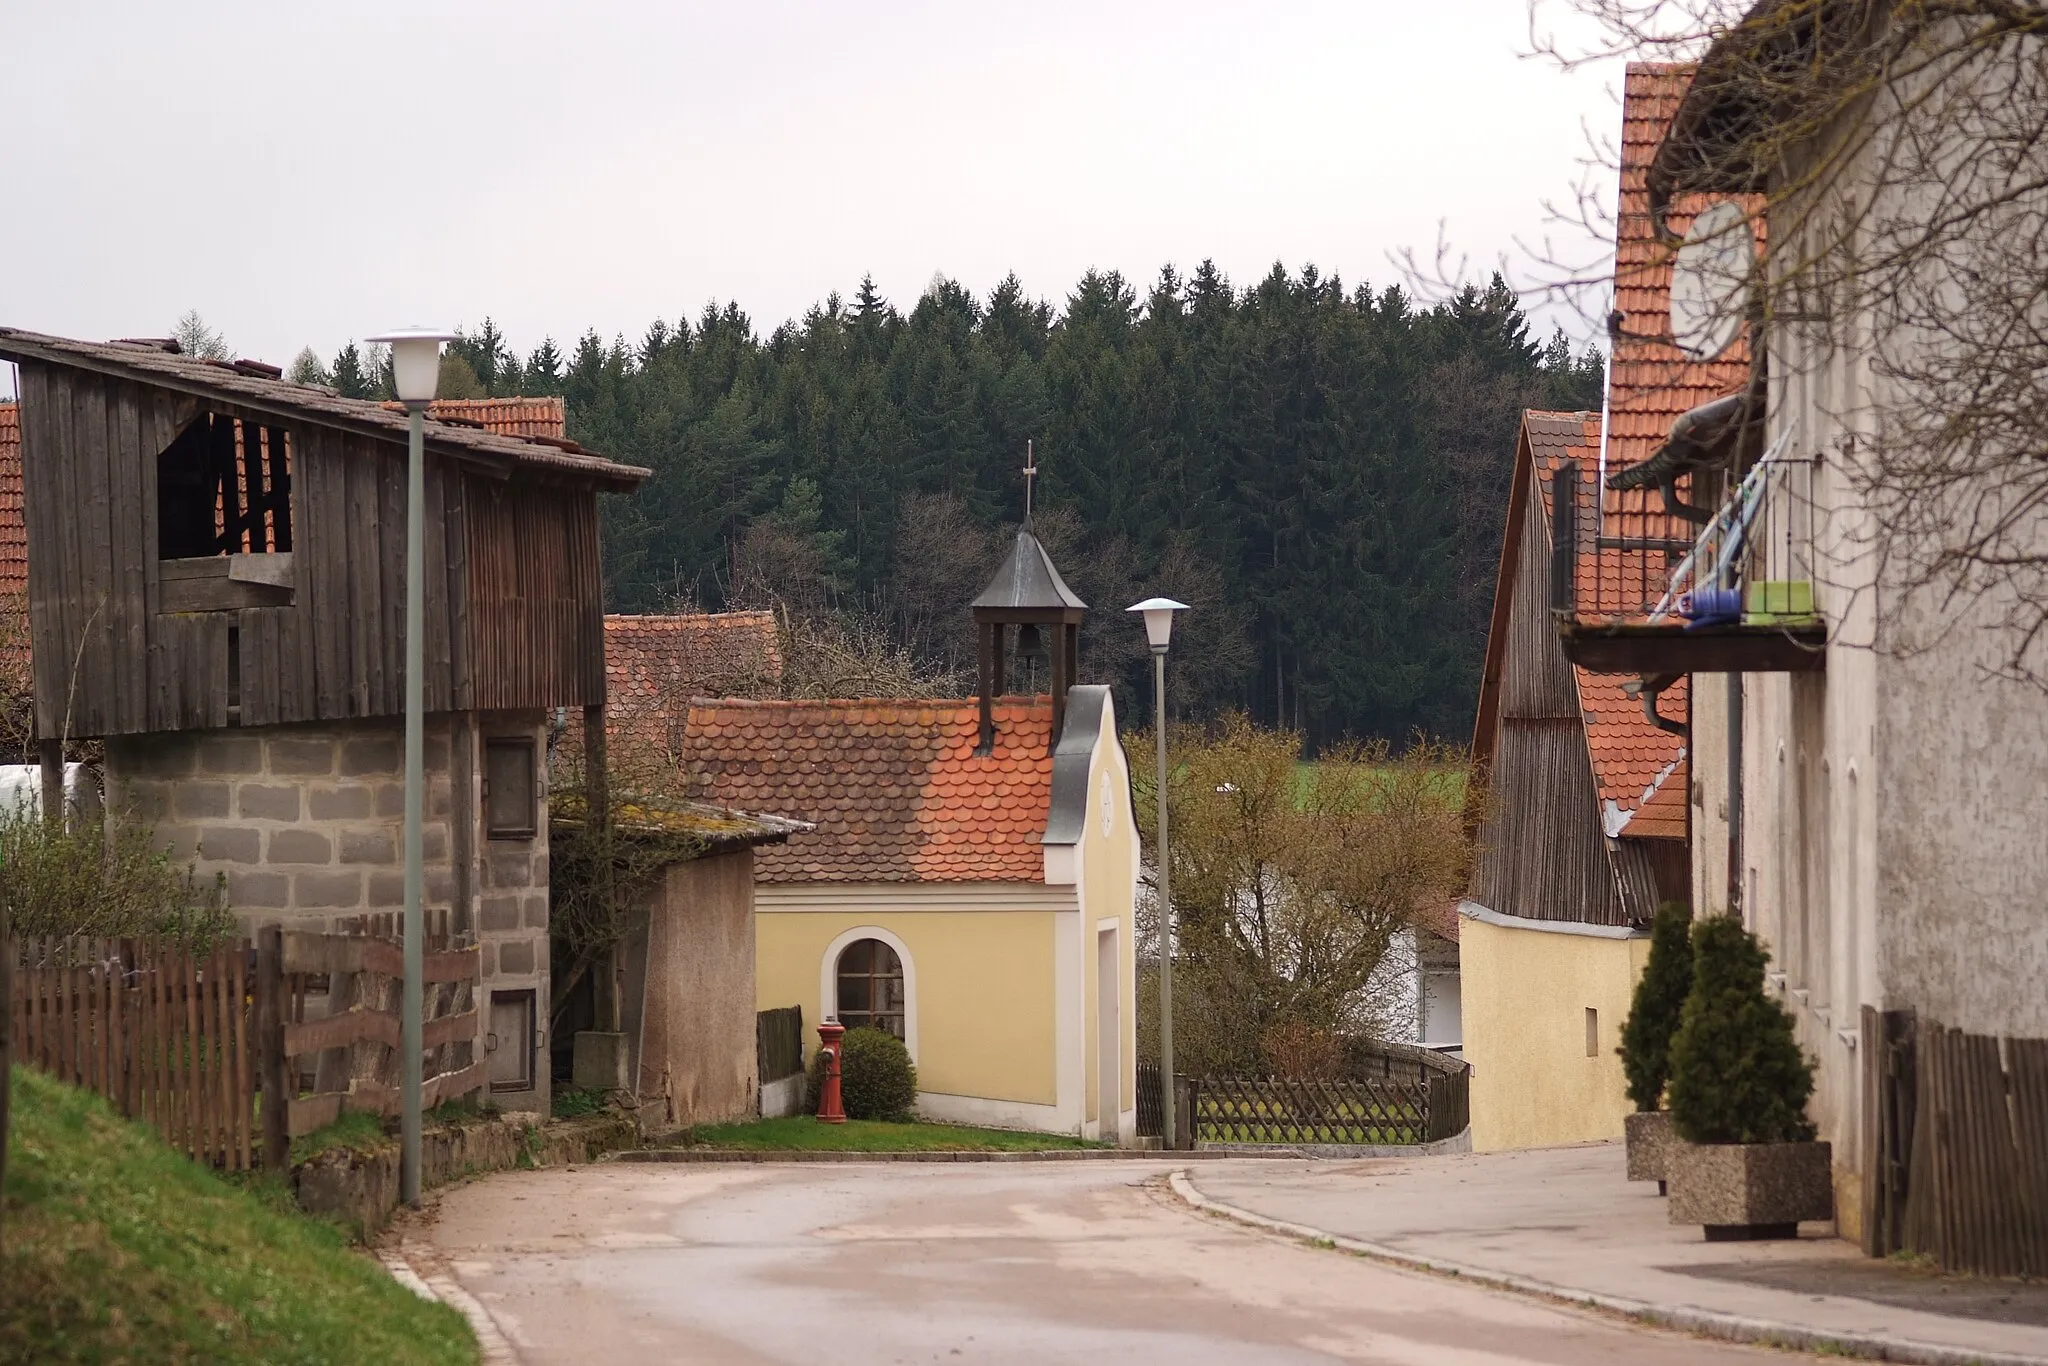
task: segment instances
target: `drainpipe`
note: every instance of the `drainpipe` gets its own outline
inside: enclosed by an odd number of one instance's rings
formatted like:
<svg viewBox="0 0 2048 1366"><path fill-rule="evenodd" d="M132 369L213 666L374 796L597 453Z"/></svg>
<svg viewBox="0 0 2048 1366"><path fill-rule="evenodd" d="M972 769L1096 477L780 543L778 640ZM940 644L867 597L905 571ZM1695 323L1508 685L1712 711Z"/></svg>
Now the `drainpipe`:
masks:
<svg viewBox="0 0 2048 1366"><path fill-rule="evenodd" d="M1728 676L1728 799L1728 873L1727 877L1729 913L1741 919L1743 912L1743 674L1731 672Z"/></svg>

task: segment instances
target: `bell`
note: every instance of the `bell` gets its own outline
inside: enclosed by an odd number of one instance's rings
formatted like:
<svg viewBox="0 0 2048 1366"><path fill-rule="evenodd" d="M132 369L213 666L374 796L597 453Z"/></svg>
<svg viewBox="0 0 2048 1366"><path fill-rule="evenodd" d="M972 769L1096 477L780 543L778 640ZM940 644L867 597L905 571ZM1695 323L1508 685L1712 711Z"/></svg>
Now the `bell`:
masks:
<svg viewBox="0 0 2048 1366"><path fill-rule="evenodd" d="M1017 643L1017 656L1020 661L1036 662L1045 658L1046 650L1038 625L1028 623L1020 626Z"/></svg>

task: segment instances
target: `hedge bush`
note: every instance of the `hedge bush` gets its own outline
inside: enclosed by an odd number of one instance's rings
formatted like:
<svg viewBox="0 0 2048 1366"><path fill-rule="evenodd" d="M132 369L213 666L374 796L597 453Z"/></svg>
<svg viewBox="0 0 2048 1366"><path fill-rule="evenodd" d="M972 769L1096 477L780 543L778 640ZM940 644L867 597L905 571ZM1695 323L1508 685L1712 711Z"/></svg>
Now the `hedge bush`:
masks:
<svg viewBox="0 0 2048 1366"><path fill-rule="evenodd" d="M862 1027L849 1030L841 1041L842 1104L847 1118L863 1120L904 1120L910 1118L917 1094L916 1071L903 1042L883 1030ZM823 1050L816 1050L807 1077L807 1110L816 1114L823 1086Z"/></svg>
<svg viewBox="0 0 2048 1366"><path fill-rule="evenodd" d="M1735 918L1726 915L1705 917L1693 931L1693 979L1670 1050L1669 1101L1674 1129L1683 1138L1694 1143L1735 1144L1805 1141L1816 1135L1804 1109L1813 1089L1812 1067L1797 1046L1792 1019L1781 1005L1765 996L1764 973L1768 955L1756 940Z"/></svg>
<svg viewBox="0 0 2048 1366"><path fill-rule="evenodd" d="M1637 983L1617 1051L1623 1062L1628 1095L1639 1112L1650 1112L1659 1109L1670 1070L1670 1046L1692 984L1691 912L1687 905L1668 901L1659 907L1653 920L1651 944L1643 975Z"/></svg>

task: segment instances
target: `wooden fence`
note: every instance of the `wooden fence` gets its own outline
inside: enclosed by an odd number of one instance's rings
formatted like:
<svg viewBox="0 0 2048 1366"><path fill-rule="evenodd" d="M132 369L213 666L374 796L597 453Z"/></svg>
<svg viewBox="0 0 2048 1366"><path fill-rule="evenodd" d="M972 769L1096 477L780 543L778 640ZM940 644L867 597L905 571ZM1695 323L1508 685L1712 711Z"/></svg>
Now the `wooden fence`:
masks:
<svg viewBox="0 0 2048 1366"><path fill-rule="evenodd" d="M1442 1068L1424 1066L1392 1077L1321 1079L1176 1077L1177 1134L1189 1148L1197 1141L1257 1145L1401 1146L1434 1142L1460 1134L1469 1125L1469 1069L1448 1064ZM1159 1067L1141 1063L1138 1081L1138 1133L1155 1136L1162 1132Z"/></svg>
<svg viewBox="0 0 2048 1366"><path fill-rule="evenodd" d="M12 959L13 1060L104 1095L125 1115L155 1127L170 1145L198 1160L237 1171L251 1166L255 1085L250 1033L248 954L244 943L224 944L198 956L176 943L155 940L70 938L19 940Z"/></svg>
<svg viewBox="0 0 2048 1366"><path fill-rule="evenodd" d="M260 1158L267 1167L286 1165L290 1141L350 1111L396 1115L400 1098L402 950L369 924L356 934L328 935L265 930L255 943L233 939L198 955L173 942L145 939L43 939L16 941L0 957L6 977L12 1059L104 1095L125 1115L155 1127L173 1147L200 1161L231 1170L246 1170ZM475 947L451 947L443 934L425 957L424 1106L468 1094L486 1085L486 1064L477 1058L479 954Z"/></svg>
<svg viewBox="0 0 2048 1366"><path fill-rule="evenodd" d="M757 1012L757 1079L760 1084L765 1085L802 1073L804 1069L803 1054L802 1015L800 1006L791 1006Z"/></svg>
<svg viewBox="0 0 2048 1366"><path fill-rule="evenodd" d="M401 1110L403 955L387 917L365 922L357 934L327 935L267 929L259 936L259 976L268 963L277 963L279 1020L273 1053L265 1058L266 1079L275 1071L286 1099L281 1129L287 1139L303 1136L352 1111L392 1117ZM428 934L423 959L423 1108L466 1095L487 1085L487 1064L476 1056L480 951L476 946L453 947L445 931Z"/></svg>
<svg viewBox="0 0 2048 1366"><path fill-rule="evenodd" d="M1878 1256L1904 1251L1928 1255L1945 1270L1988 1275L2048 1275L2048 1040L1977 1035L1916 1020L1912 1011L1878 1012L1866 1006L1862 1019L1862 1049L1866 1070L1864 1130L1872 1145L1865 1171L1865 1251Z"/></svg>

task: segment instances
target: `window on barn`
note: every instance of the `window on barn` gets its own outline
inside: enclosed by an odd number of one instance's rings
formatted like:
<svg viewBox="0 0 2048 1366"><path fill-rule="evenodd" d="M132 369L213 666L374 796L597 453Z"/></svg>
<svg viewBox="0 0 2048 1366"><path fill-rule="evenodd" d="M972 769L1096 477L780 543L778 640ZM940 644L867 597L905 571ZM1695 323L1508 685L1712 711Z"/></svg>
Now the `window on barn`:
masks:
<svg viewBox="0 0 2048 1366"><path fill-rule="evenodd" d="M863 939L848 945L840 955L836 969L837 1019L848 1028L869 1027L880 1029L900 1039L905 1039L905 985L901 961L895 951L881 940Z"/></svg>
<svg viewBox="0 0 2048 1366"><path fill-rule="evenodd" d="M292 549L290 440L284 427L266 426L219 414L205 412L191 422L157 455L159 559L181 559L256 553L286 553Z"/></svg>
<svg viewBox="0 0 2048 1366"><path fill-rule="evenodd" d="M538 806L536 747L532 737L487 740L485 744L484 805L487 838L498 839L531 838L537 834Z"/></svg>

